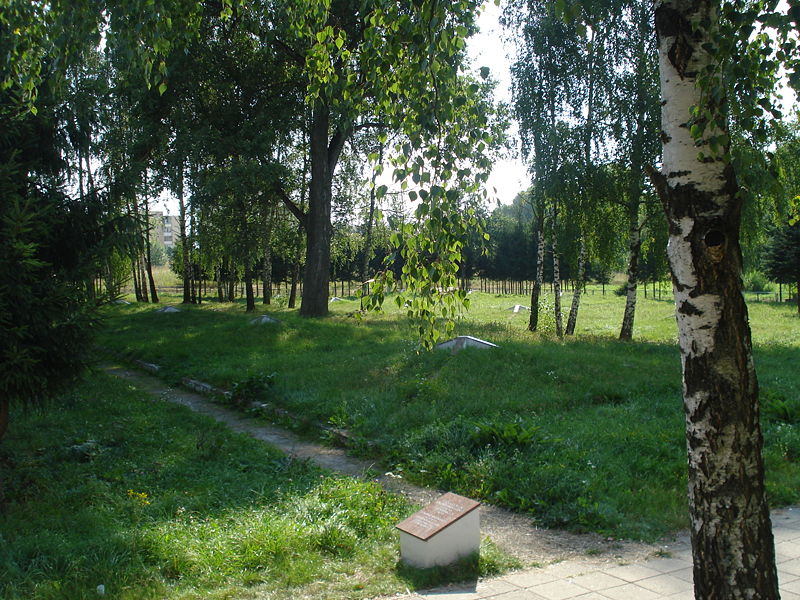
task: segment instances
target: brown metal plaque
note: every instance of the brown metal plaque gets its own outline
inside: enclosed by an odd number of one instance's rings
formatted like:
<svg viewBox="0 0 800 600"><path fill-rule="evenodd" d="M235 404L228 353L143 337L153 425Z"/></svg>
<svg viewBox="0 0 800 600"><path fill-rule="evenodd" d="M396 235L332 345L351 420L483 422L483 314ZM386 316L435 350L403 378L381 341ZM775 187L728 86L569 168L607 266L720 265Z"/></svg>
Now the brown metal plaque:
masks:
<svg viewBox="0 0 800 600"><path fill-rule="evenodd" d="M423 541L427 540L481 505L479 502L453 493L447 493L395 526L399 529Z"/></svg>

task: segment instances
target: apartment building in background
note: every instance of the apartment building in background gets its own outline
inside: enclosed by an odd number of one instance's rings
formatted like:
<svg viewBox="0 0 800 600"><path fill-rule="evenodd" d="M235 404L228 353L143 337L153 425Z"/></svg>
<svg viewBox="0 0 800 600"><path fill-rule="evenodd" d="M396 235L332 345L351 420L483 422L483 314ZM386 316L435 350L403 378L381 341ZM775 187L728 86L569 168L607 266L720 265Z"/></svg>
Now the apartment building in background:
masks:
<svg viewBox="0 0 800 600"><path fill-rule="evenodd" d="M157 240L163 244L166 248L174 248L177 241L180 236L180 231L179 220L177 216L165 215L161 212L153 211L150 213L152 228L151 235L153 240Z"/></svg>

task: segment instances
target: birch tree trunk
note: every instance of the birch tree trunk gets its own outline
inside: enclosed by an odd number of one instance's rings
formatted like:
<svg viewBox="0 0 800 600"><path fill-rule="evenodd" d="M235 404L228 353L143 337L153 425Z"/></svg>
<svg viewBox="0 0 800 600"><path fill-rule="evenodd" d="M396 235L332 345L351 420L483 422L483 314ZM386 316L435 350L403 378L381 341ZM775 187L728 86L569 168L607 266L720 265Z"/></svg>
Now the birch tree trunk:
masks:
<svg viewBox="0 0 800 600"><path fill-rule="evenodd" d="M586 249L585 240L582 235L581 239L579 255L578 272L577 280L573 290L573 297L565 335L574 335L581 295L584 285L584 281L586 257Z"/></svg>
<svg viewBox="0 0 800 600"><path fill-rule="evenodd" d="M632 206L629 210L629 249L626 288L626 301L619 339L623 341L631 341L636 307L640 250L641 252L641 230L639 222L638 203L637 198L635 211Z"/></svg>
<svg viewBox="0 0 800 600"><path fill-rule="evenodd" d="M558 255L557 242L557 207L554 206L553 210L552 229L552 240L551 244L553 259L553 282L554 304L554 311L556 334L559 338L563 338L563 323L561 307L561 292L560 269L560 263Z"/></svg>
<svg viewBox="0 0 800 600"><path fill-rule="evenodd" d="M757 382L753 361L747 311L742 293L740 240L741 202L733 168L721 159L698 160L699 148L687 125L691 106L702 106L716 112L723 107L711 105L713 94L702 98L694 80L712 61L702 45L713 39L707 30L694 30L691 23L717 23L717 3L710 0L662 0L656 4L655 22L659 41L659 60L662 106L663 172L650 171L669 220L668 254L672 275L683 370L683 388L689 473L689 501L694 568L695 597L699 600L779 599L772 532L765 493ZM709 123L699 143L726 132Z"/></svg>
<svg viewBox="0 0 800 600"><path fill-rule="evenodd" d="M150 298L153 303L158 303L159 301L152 271L151 253L150 234L151 228L149 208L149 202L145 196L144 208L145 220L145 237L144 241L145 245L145 252L144 256L145 262L145 267L150 290Z"/></svg>
<svg viewBox="0 0 800 600"><path fill-rule="evenodd" d="M181 252L183 280L183 304L190 304L192 301L191 286L191 272L189 254L189 240L187 234L187 217L184 193L184 166L182 158L179 162L178 185L179 219L181 247Z"/></svg>
<svg viewBox="0 0 800 600"><path fill-rule="evenodd" d="M537 233L538 237L537 242L537 257L536 274L531 295L531 311L528 328L531 331L536 331L538 327L539 309L539 303L544 274L544 261L545 247L544 224L544 208L540 203L537 222Z"/></svg>

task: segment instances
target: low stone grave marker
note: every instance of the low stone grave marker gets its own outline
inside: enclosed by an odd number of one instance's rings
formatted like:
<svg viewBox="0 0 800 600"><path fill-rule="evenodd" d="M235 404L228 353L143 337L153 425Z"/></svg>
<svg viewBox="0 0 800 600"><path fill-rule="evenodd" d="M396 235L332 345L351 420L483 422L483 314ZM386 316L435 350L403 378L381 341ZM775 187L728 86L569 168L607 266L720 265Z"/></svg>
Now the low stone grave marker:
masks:
<svg viewBox="0 0 800 600"><path fill-rule="evenodd" d="M250 321L250 325L257 325L275 323L280 322L276 319L267 315L262 315L255 318Z"/></svg>
<svg viewBox="0 0 800 600"><path fill-rule="evenodd" d="M126 305L130 305L131 303L128 301L124 299L118 299L113 301L116 304Z"/></svg>
<svg viewBox="0 0 800 600"><path fill-rule="evenodd" d="M171 306L167 306L159 309L156 309L155 312L162 313L178 313L183 311Z"/></svg>
<svg viewBox="0 0 800 600"><path fill-rule="evenodd" d="M510 308L514 314L521 312L519 311L528 311L532 310L529 307L522 305L517 304Z"/></svg>
<svg viewBox="0 0 800 600"><path fill-rule="evenodd" d="M331 298L329 302L337 302L342 301L342 298L334 296L334 297Z"/></svg>
<svg viewBox="0 0 800 600"><path fill-rule="evenodd" d="M435 348L438 349L450 349L454 354L467 347L472 347L484 349L497 348L496 344L470 336L459 336L450 340L437 344Z"/></svg>
<svg viewBox="0 0 800 600"><path fill-rule="evenodd" d="M428 568L436 566L445 566L479 551L480 537L479 502L453 493L447 493L395 526L400 532L400 542L401 560L417 568Z"/></svg>

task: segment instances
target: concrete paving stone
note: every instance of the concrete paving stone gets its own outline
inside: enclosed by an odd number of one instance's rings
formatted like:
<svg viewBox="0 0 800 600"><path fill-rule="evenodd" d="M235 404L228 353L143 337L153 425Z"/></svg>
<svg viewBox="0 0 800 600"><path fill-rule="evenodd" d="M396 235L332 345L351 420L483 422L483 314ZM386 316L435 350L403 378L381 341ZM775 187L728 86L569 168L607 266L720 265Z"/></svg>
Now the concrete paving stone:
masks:
<svg viewBox="0 0 800 600"><path fill-rule="evenodd" d="M424 600L480 600L484 597L477 593L474 587L466 586L450 586L446 588L438 588L417 593Z"/></svg>
<svg viewBox="0 0 800 600"><path fill-rule="evenodd" d="M780 564L780 571L796 576L800 576L800 558L796 558L796 559L785 561Z"/></svg>
<svg viewBox="0 0 800 600"><path fill-rule="evenodd" d="M686 568L671 572L670 575L681 579L690 583L693 583L693 567L690 566Z"/></svg>
<svg viewBox="0 0 800 600"><path fill-rule="evenodd" d="M514 585L524 588L528 588L537 585L551 582L559 578L556 574L540 569L521 571L504 576L502 579Z"/></svg>
<svg viewBox="0 0 800 600"><path fill-rule="evenodd" d="M800 558L800 543L792 541L783 541L775 543L776 558L776 562L780 563L789 560Z"/></svg>
<svg viewBox="0 0 800 600"><path fill-rule="evenodd" d="M631 564L612 568L604 570L606 573L632 583L644 579L656 576L663 574L657 570L638 564Z"/></svg>
<svg viewBox="0 0 800 600"><path fill-rule="evenodd" d="M671 557L660 557L658 558L650 559L643 565L649 568L654 569L662 573L669 573L692 566L691 560L682 559Z"/></svg>
<svg viewBox="0 0 800 600"><path fill-rule="evenodd" d="M427 600L478 600L486 598L493 598L501 594L519 590L520 588L502 579L497 579L480 582L449 586L417 593Z"/></svg>
<svg viewBox="0 0 800 600"><path fill-rule="evenodd" d="M789 528L785 527L779 527L774 524L773 535L776 544L783 542L793 542L797 543L800 542L800 529Z"/></svg>
<svg viewBox="0 0 800 600"><path fill-rule="evenodd" d="M545 598L529 590L521 589L494 596L486 600L546 600Z"/></svg>
<svg viewBox="0 0 800 600"><path fill-rule="evenodd" d="M574 600L609 600L608 597L603 595L599 592L589 592L589 593L574 597Z"/></svg>
<svg viewBox="0 0 800 600"><path fill-rule="evenodd" d="M596 571L571 578L571 582L589 590L596 591L624 585L628 582L600 571Z"/></svg>
<svg viewBox="0 0 800 600"><path fill-rule="evenodd" d="M781 589L780 592L781 600L800 600L800 594L792 593L792 592Z"/></svg>
<svg viewBox="0 0 800 600"><path fill-rule="evenodd" d="M548 600L564 600L574 598L589 591L592 591L571 582L569 579L562 579L532 587L527 589L539 595Z"/></svg>
<svg viewBox="0 0 800 600"><path fill-rule="evenodd" d="M800 579L796 579L792 581L788 582L783 581L782 578L779 578L780 582L779 586L782 593L784 591L800 595Z"/></svg>
<svg viewBox="0 0 800 600"><path fill-rule="evenodd" d="M602 591L602 595L613 600L652 600L661 599L661 596L655 592L641 587L635 584L630 583L622 586L612 588Z"/></svg>
<svg viewBox="0 0 800 600"><path fill-rule="evenodd" d="M693 587L690 590L671 595L665 598L664 600L695 600Z"/></svg>
<svg viewBox="0 0 800 600"><path fill-rule="evenodd" d="M589 568L584 564L569 562L571 561L566 561L549 565L545 570L558 578L564 578L577 576L586 573Z"/></svg>
<svg viewBox="0 0 800 600"><path fill-rule="evenodd" d="M693 589L693 584L677 577L667 574L663 574L658 576L637 581L637 585L654 592L662 596L669 596L673 594L681 593Z"/></svg>

